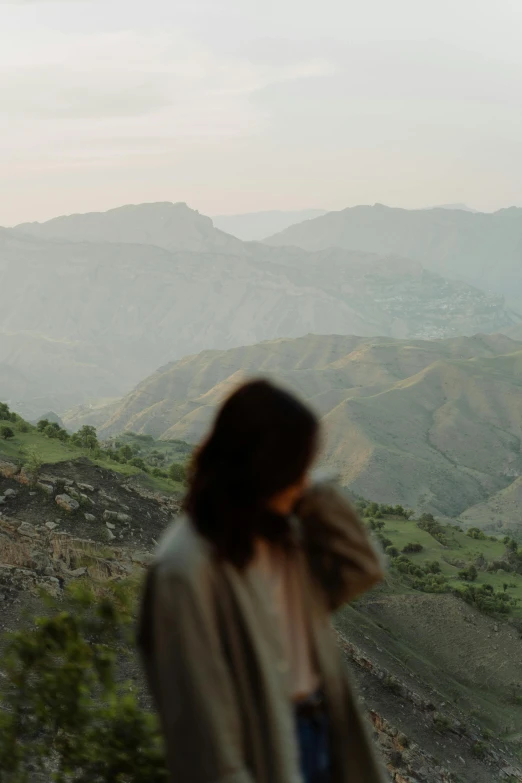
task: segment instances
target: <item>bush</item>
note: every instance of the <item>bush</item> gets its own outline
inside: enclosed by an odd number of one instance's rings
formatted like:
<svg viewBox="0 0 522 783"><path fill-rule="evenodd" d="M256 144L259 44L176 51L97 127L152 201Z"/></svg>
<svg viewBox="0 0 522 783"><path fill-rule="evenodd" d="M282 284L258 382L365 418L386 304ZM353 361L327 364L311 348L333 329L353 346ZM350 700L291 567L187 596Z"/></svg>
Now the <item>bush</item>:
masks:
<svg viewBox="0 0 522 783"><path fill-rule="evenodd" d="M399 550L394 546L388 546L385 551L385 553L389 556L393 558L395 558L399 556Z"/></svg>
<svg viewBox="0 0 522 783"><path fill-rule="evenodd" d="M5 440L11 439L15 437L15 433L14 431L10 426L6 425L2 425L1 427L0 425L0 437Z"/></svg>
<svg viewBox="0 0 522 783"><path fill-rule="evenodd" d="M139 457L133 457L130 461L129 459L129 464L144 471L148 470L147 469L147 466L143 458Z"/></svg>
<svg viewBox="0 0 522 783"><path fill-rule="evenodd" d="M423 546L419 543L408 543L403 547L402 552L405 553L418 553L422 551L423 551Z"/></svg>
<svg viewBox="0 0 522 783"><path fill-rule="evenodd" d="M466 534L468 537L479 540L485 540L486 536L483 531L476 527L472 527L470 528L469 528Z"/></svg>
<svg viewBox="0 0 522 783"><path fill-rule="evenodd" d="M59 611L55 605L51 616L37 619L29 629L10 635L6 652L2 660L3 670L1 701L4 708L0 713L0 768L10 782L32 779L34 771L46 772L45 778L60 781L88 781L98 783L166 783L167 777L161 739L155 717L140 709L134 686L119 679L117 664L127 653L132 643L132 622L128 596L114 588L112 593L98 600L88 591L78 591L70 597L68 611ZM49 766L56 772L50 775Z"/></svg>
<svg viewBox="0 0 522 783"><path fill-rule="evenodd" d="M471 565L468 569L463 569L458 573L459 578L465 581L475 581L478 576L478 572L475 566Z"/></svg>
<svg viewBox="0 0 522 783"><path fill-rule="evenodd" d="M168 474L171 480L182 483L185 483L187 475L185 466L181 463L174 462L170 465L169 469Z"/></svg>

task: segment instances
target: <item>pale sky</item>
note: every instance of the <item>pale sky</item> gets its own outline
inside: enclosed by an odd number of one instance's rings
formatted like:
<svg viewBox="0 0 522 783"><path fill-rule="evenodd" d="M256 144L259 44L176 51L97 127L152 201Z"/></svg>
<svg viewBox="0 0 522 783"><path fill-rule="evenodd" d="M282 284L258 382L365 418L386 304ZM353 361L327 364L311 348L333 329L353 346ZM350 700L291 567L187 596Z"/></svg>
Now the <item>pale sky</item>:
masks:
<svg viewBox="0 0 522 783"><path fill-rule="evenodd" d="M488 211L522 202L522 0L182 0L0 1L0 225L147 201L183 201L207 215L272 209L339 208L378 202L411 208L458 201Z"/></svg>

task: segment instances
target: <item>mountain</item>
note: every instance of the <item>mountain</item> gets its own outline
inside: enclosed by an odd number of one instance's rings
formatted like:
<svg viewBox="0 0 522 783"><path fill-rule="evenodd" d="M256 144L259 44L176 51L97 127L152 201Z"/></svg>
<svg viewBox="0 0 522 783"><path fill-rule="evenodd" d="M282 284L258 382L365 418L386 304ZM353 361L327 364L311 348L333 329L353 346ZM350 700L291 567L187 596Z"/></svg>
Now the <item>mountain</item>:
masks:
<svg viewBox="0 0 522 783"><path fill-rule="evenodd" d="M69 408L106 398L120 397L146 376L168 361L209 348L223 349L280 337L297 337L307 333L381 334L404 338L431 338L506 330L520 321L499 300L467 285L445 279L404 258L330 249L311 253L295 248L271 247L258 243L244 243L213 228L210 220L183 206L158 204L62 219L32 226L35 233L61 230L62 236L55 238L31 236L26 223L22 230L0 229L0 272L4 293L0 317L0 396L31 420L51 409L61 415ZM188 211L187 229L176 232L162 217ZM198 245L206 250L166 250L166 246L188 246L197 228ZM230 239L231 251L214 249ZM134 243L146 234L150 244ZM123 241L115 241L124 222Z"/></svg>
<svg viewBox="0 0 522 783"><path fill-rule="evenodd" d="M324 460L341 472L345 485L357 494L388 503L393 502L453 517L505 488L522 475L522 344L499 334L431 341L311 335L294 340L283 339L225 351L208 351L167 365L141 383L116 410L112 409L100 431L103 436L129 430L164 438L179 438L194 443L205 433L217 405L230 390L249 376L270 376L299 394L322 415L327 435Z"/></svg>
<svg viewBox="0 0 522 783"><path fill-rule="evenodd" d="M313 251L334 247L383 255L397 254L417 260L428 269L453 279L460 279L489 292L503 295L512 306L522 311L522 209L514 207L491 213L477 213L439 208L424 210L409 210L392 208L377 204L373 206L359 206L328 214L291 227L265 240L267 244L274 246L290 245Z"/></svg>
<svg viewBox="0 0 522 783"><path fill-rule="evenodd" d="M245 241L260 240L267 236L284 230L290 226L325 214L325 210L310 209L298 211L268 211L230 215L213 216L212 220L215 227Z"/></svg>
<svg viewBox="0 0 522 783"><path fill-rule="evenodd" d="M152 245L172 251L185 251L227 253L243 253L243 246L236 238L228 235L214 227L211 219L191 209L184 203L159 202L124 206L107 211L58 217L43 223L23 223L11 229L18 234L44 239L60 240L83 242Z"/></svg>

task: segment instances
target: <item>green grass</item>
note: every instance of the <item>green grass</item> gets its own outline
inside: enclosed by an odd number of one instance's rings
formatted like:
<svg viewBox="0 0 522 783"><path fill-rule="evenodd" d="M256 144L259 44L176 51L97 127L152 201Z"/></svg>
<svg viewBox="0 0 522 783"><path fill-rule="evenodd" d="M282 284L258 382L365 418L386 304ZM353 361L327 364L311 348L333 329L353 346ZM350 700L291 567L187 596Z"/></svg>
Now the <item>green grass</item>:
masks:
<svg viewBox="0 0 522 783"><path fill-rule="evenodd" d="M94 459L90 451L55 439L51 439L41 434L33 428L28 432L20 432L18 424L10 424L15 431L15 438L8 440L0 440L0 458L23 463L29 453L34 453L43 464L52 464L69 461L82 457L87 457L95 464L126 477L139 476L142 484L148 488L167 494L183 492L183 486L179 483L167 479L155 477L131 465L119 463L110 460Z"/></svg>
<svg viewBox="0 0 522 783"><path fill-rule="evenodd" d="M481 555L488 563L501 559L505 552L506 548L501 539L491 540L473 539L450 524L443 526L449 547L443 546L427 532L418 528L414 520L394 519L381 520L385 523L381 532L401 551L409 543L419 543L424 547L421 553L408 553L408 557L415 563L422 565L428 561L439 560L443 574L448 578L451 588L462 589L470 583L462 581L458 575L462 566L451 563L459 560L465 568L474 563ZM511 585L507 591L509 595L521 601L512 611L513 616L522 617L522 575L511 573L494 573L479 569L475 585L491 584L495 590L502 591L504 583Z"/></svg>

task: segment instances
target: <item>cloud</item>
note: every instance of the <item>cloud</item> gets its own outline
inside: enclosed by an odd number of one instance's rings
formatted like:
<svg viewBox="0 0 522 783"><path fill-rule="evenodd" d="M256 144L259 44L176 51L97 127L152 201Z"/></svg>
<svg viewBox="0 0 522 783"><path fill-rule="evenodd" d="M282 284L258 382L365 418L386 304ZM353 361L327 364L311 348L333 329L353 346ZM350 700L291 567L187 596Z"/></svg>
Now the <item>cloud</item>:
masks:
<svg viewBox="0 0 522 783"><path fill-rule="evenodd" d="M332 68L327 62L311 59L276 66L249 62L246 58L220 56L176 30L145 32L131 30L87 35L47 31L39 38L13 40L0 51L0 137L4 155L9 158L11 171L29 166L40 168L60 164L70 165L73 159L81 166L96 158L117 160L123 156L154 154L172 148L173 139L239 137L255 132L270 122L269 109L255 99L256 94L280 83L328 75Z"/></svg>

